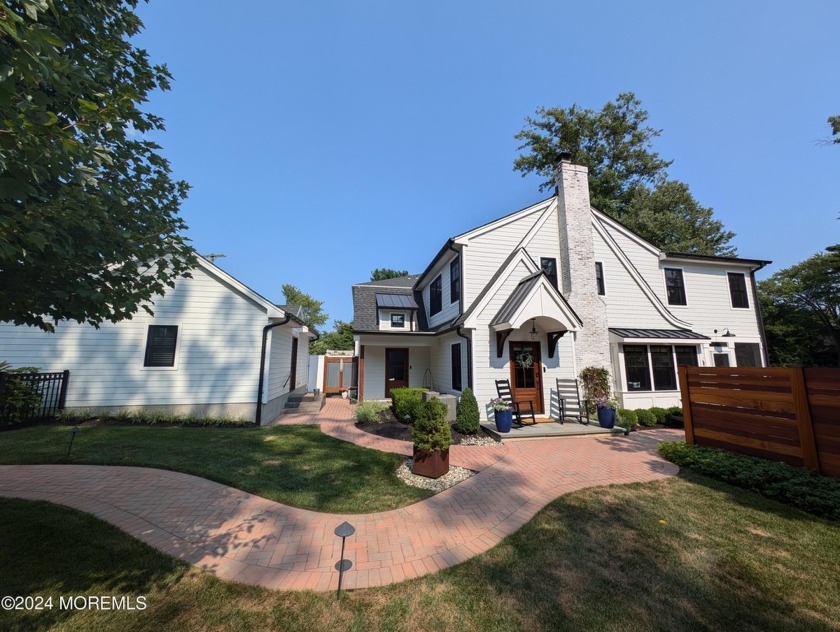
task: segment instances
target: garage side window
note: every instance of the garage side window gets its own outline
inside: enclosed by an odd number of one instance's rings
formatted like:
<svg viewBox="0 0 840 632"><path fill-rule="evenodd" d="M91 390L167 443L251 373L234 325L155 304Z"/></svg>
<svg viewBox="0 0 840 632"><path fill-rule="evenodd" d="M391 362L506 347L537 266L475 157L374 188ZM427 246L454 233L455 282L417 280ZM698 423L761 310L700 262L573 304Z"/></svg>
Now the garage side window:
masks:
<svg viewBox="0 0 840 632"><path fill-rule="evenodd" d="M144 362L144 367L174 367L178 332L178 326L171 326L149 325L148 330Z"/></svg>

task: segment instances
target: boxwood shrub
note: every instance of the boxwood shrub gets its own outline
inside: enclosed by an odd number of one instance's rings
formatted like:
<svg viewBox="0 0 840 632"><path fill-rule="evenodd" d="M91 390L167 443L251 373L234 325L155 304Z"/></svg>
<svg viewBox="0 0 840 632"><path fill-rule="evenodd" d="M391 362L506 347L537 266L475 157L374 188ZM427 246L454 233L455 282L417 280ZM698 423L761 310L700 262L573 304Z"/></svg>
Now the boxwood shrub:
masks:
<svg viewBox="0 0 840 632"><path fill-rule="evenodd" d="M456 421L454 426L457 431L462 434L469 435L477 434L480 429L480 419L477 401L471 389L467 386L463 391L457 407Z"/></svg>
<svg viewBox="0 0 840 632"><path fill-rule="evenodd" d="M621 408L623 409L618 409L618 419L617 424L621 427L631 430L635 430L639 427L638 417L634 411Z"/></svg>
<svg viewBox="0 0 840 632"><path fill-rule="evenodd" d="M683 413L683 409L678 406L674 406L667 409L668 414L666 420L666 425L676 427L682 427L684 423Z"/></svg>
<svg viewBox="0 0 840 632"><path fill-rule="evenodd" d="M401 421L409 423L414 423L417 419L419 415L419 410L422 404L422 393L428 389L422 388L397 388L391 390L392 409L396 418Z"/></svg>
<svg viewBox="0 0 840 632"><path fill-rule="evenodd" d="M741 487L754 491L764 496L793 506L812 514L840 522L840 479L816 475L804 468L797 468L781 462L776 462L739 454L720 449L686 444L681 442L661 443L658 450L667 459L684 468Z"/></svg>
<svg viewBox="0 0 840 632"><path fill-rule="evenodd" d="M661 424L665 424L667 420L668 411L666 409L659 407L653 407L648 410L655 415L656 423Z"/></svg>
<svg viewBox="0 0 840 632"><path fill-rule="evenodd" d="M656 417L654 413L647 409L637 409L633 412L635 412L637 416L639 424L646 427L651 427L656 425Z"/></svg>

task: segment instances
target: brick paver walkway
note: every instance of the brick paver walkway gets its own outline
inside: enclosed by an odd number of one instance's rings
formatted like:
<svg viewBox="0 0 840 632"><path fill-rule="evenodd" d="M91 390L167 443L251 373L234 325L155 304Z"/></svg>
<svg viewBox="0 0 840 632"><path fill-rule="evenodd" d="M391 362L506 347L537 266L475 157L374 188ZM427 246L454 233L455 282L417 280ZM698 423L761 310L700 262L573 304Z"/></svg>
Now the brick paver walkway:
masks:
<svg viewBox="0 0 840 632"><path fill-rule="evenodd" d="M345 556L353 562L353 569L344 575L346 589L379 586L426 574L464 561L491 548L526 523L537 511L562 494L589 486L656 480L677 473L677 467L659 457L655 449L659 441L681 439L679 431L661 430L635 433L628 437L576 437L509 442L503 446L486 448L453 446L450 462L478 470L479 474L448 490L416 504L392 511L360 515L327 514L292 508L194 476L169 471L132 467L65 465L0 466L0 496L45 500L83 510L111 523L160 550L208 570L221 578L278 589L336 589L338 576L334 566L340 555L340 540L332 532L345 519L355 526L356 534L348 538ZM405 454L410 453L410 443L378 439L352 427L350 406L342 400L330 400L320 415L285 418L282 423L320 423L324 432L355 443Z"/></svg>

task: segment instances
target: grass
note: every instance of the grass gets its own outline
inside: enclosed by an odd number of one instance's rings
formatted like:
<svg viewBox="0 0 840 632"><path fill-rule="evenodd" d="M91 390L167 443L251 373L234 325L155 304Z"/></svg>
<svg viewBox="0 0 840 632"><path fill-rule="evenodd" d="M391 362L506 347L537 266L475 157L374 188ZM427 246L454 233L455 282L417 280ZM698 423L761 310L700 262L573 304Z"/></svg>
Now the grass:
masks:
<svg viewBox="0 0 840 632"><path fill-rule="evenodd" d="M28 428L4 432L0 436L0 464L34 464L57 463L146 466L174 470L196 475L292 506L326 512L361 513L390 510L427 498L431 492L406 485L396 477L396 470L404 457L356 446L325 435L315 426L281 426L233 429L160 427L85 427L75 437L70 458L66 459L69 440L68 426Z"/></svg>
<svg viewBox="0 0 840 632"><path fill-rule="evenodd" d="M161 630L455 630L467 632L531 630L725 630L840 630L840 524L821 520L740 489L692 474L660 482L584 490L554 501L522 529L485 554L434 575L383 588L348 593L336 604L334 593L278 592L222 582L151 550L109 526L78 512L42 503L0 499L3 538L0 544L0 594L123 594L147 597L148 608L141 612L45 612L36 616L0 612L0 630L156 631Z"/></svg>

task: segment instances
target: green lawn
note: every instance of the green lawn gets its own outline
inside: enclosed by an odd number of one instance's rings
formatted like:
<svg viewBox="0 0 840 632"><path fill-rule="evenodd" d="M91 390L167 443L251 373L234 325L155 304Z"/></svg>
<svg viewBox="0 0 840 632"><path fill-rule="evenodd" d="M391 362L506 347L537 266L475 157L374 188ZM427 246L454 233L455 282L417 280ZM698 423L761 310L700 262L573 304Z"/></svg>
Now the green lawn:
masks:
<svg viewBox="0 0 840 632"><path fill-rule="evenodd" d="M817 519L746 491L694 475L653 483L584 490L556 500L519 531L488 552L454 568L402 584L346 594L338 605L333 594L276 592L223 582L157 553L106 524L78 512L41 503L0 499L0 594L22 595L115 594L146 597L148 608L141 612L44 612L34 615L0 612L1 630L153 631L168 630L305 630L309 632L345 630L453 630L468 632L523 630L673 631L684 630L788 631L793 630L840 630L840 524Z"/></svg>
<svg viewBox="0 0 840 632"><path fill-rule="evenodd" d="M363 448L326 436L315 426L281 426L237 429L158 427L85 427L75 438L70 459L66 459L69 440L68 426L27 428L0 433L0 464L74 463L79 464L148 466L186 472L235 487L288 505L320 511L363 513L389 510L419 501L430 496L430 492L406 485L396 477L395 471L402 460L400 456Z"/></svg>

